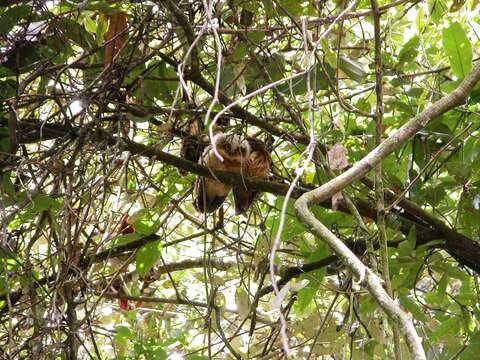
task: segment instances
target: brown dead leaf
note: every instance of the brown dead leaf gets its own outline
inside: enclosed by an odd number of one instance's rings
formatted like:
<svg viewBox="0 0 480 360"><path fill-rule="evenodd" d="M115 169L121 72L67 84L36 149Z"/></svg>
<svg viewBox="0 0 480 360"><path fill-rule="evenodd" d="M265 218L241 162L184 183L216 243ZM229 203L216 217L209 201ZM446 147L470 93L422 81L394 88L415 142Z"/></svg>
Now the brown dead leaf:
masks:
<svg viewBox="0 0 480 360"><path fill-rule="evenodd" d="M104 63L105 67L109 66L112 62L114 58L120 51L124 47L125 41L125 36L124 32L127 28L127 13L121 12L108 16L109 22L109 27L105 35L105 52Z"/></svg>
<svg viewBox="0 0 480 360"><path fill-rule="evenodd" d="M335 170L341 170L349 166L348 159L347 161L346 154L346 150L343 145L337 143L329 150L327 154L328 156L328 161L330 169Z"/></svg>

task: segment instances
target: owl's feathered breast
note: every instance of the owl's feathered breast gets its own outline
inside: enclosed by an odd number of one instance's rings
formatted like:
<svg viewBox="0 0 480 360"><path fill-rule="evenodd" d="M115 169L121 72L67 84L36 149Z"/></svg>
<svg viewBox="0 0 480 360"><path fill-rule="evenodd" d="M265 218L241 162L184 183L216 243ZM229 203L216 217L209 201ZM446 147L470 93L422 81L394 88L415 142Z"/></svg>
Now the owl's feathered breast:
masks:
<svg viewBox="0 0 480 360"><path fill-rule="evenodd" d="M271 159L270 155L266 149L265 145L261 140L254 138L247 138L250 146L250 154L242 169L242 173L246 176L266 179L269 175L271 167ZM235 200L235 210L237 214L246 212L260 195L259 191L248 189L244 183L233 187L233 191Z"/></svg>
<svg viewBox="0 0 480 360"><path fill-rule="evenodd" d="M207 147L201 157L199 163L215 171L228 171L237 173L241 173L250 153L249 143L241 136L237 134L228 134L218 133L212 140L212 144ZM231 186L211 178L197 177L195 184L195 207L201 212L212 212L221 206L231 189ZM213 143L215 146L217 153L214 150Z"/></svg>
<svg viewBox="0 0 480 360"><path fill-rule="evenodd" d="M265 146L263 142L257 139L253 138L248 139L250 146L251 150L250 155L248 159L246 168L248 168L246 172L248 176L264 178L268 177L271 167L272 160L270 155Z"/></svg>

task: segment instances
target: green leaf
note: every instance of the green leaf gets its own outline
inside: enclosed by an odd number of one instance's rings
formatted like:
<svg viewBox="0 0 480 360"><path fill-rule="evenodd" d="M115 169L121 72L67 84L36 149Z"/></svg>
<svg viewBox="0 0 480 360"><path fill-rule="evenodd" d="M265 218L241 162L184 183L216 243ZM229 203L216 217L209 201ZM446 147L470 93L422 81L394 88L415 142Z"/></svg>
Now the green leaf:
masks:
<svg viewBox="0 0 480 360"><path fill-rule="evenodd" d="M365 69L364 65L354 60L348 58L344 56L340 56L339 61L339 66L342 71L349 77L353 80L360 82L365 79L368 73Z"/></svg>
<svg viewBox="0 0 480 360"><path fill-rule="evenodd" d="M420 270L422 266L422 264L418 262L414 262L414 263L409 264L407 274L403 280L403 282L399 287L403 286L408 288L412 288L414 286L417 279L421 275Z"/></svg>
<svg viewBox="0 0 480 360"><path fill-rule="evenodd" d="M398 249L399 256L411 256L413 251L414 251L416 243L416 229L415 225L414 225L410 227L406 242L405 240L399 244Z"/></svg>
<svg viewBox="0 0 480 360"><path fill-rule="evenodd" d="M17 85L15 80L11 79L6 79L8 80L0 81L0 99L3 100L10 98L15 97L17 90Z"/></svg>
<svg viewBox="0 0 480 360"><path fill-rule="evenodd" d="M462 360L468 360L475 359L480 353L480 331L476 331L471 337L469 343L469 344L466 348L461 354L459 359Z"/></svg>
<svg viewBox="0 0 480 360"><path fill-rule="evenodd" d="M40 61L44 61L48 58L52 58L59 55L57 51L52 49L48 46L44 46L37 43L23 42L18 45L15 50L8 55L7 60L3 65L12 70L18 71L20 73L24 73L30 70L37 68ZM48 39L46 43L49 43Z"/></svg>
<svg viewBox="0 0 480 360"><path fill-rule="evenodd" d="M432 335L430 340L433 341L445 340L451 336L456 335L460 329L461 318L456 316L452 316L446 320L441 323L440 325Z"/></svg>
<svg viewBox="0 0 480 360"><path fill-rule="evenodd" d="M235 301L238 311L239 316L243 319L247 319L249 312L250 314L250 308L251 304L249 295L246 290L240 287L238 287L235 293Z"/></svg>
<svg viewBox="0 0 480 360"><path fill-rule="evenodd" d="M98 11L104 14L108 15L112 15L119 12L123 10L122 7L122 1L108 2L110 1L101 0L103 1L89 1L87 2L88 4L86 8L88 10Z"/></svg>
<svg viewBox="0 0 480 360"><path fill-rule="evenodd" d="M115 343L116 343L122 347L126 346L128 343L128 341L134 338L134 334L132 332L129 327L123 326L118 326L116 327L115 328L115 332L114 339Z"/></svg>
<svg viewBox="0 0 480 360"><path fill-rule="evenodd" d="M97 18L96 27L96 36L97 42L101 44L103 41L104 35L108 29L108 24L104 17L102 16L101 16Z"/></svg>
<svg viewBox="0 0 480 360"><path fill-rule="evenodd" d="M130 329L131 328L129 328L125 326L118 326L115 328L116 336L118 336L124 338L130 339L134 338L134 336Z"/></svg>
<svg viewBox="0 0 480 360"><path fill-rule="evenodd" d="M470 71L472 67L472 60L473 56L472 49L470 42L465 31L459 23L457 22L451 24L448 28L444 29L442 33L443 37L443 46L451 65L453 73L459 78L464 78Z"/></svg>
<svg viewBox="0 0 480 360"><path fill-rule="evenodd" d="M96 34L97 29L97 25L95 21L91 19L91 17L90 16L86 16L84 19L84 23L85 27L90 33L95 34Z"/></svg>
<svg viewBox="0 0 480 360"><path fill-rule="evenodd" d="M416 57L418 53L418 49L420 45L420 39L418 36L414 36L406 42L402 48L399 53L398 60L399 66L403 66L405 63L409 63L413 61Z"/></svg>
<svg viewBox="0 0 480 360"><path fill-rule="evenodd" d="M153 350L149 353L152 355L152 358L160 360L165 360L169 357L168 356L165 350L161 348L157 348Z"/></svg>
<svg viewBox="0 0 480 360"><path fill-rule="evenodd" d="M247 38L255 45L259 45L265 36L265 32L261 31L254 31L247 33Z"/></svg>
<svg viewBox="0 0 480 360"><path fill-rule="evenodd" d="M317 90L325 90L329 88L329 78L333 79L335 75L335 70L329 65L325 63L323 67L321 64L317 64L315 68L312 72L311 83L315 85L311 87ZM305 75L287 83L283 84L277 88L283 93L290 94L292 91L294 95L302 95L306 93L307 87L307 75Z"/></svg>
<svg viewBox="0 0 480 360"><path fill-rule="evenodd" d="M64 18L59 20L56 24L58 28L62 30L65 36L84 49L91 50L97 45L92 35L81 25L70 19Z"/></svg>
<svg viewBox="0 0 480 360"><path fill-rule="evenodd" d="M421 308L405 294L400 293L399 296L400 301L403 307L411 313L415 319L423 322L427 322L429 320L428 319Z"/></svg>
<svg viewBox="0 0 480 360"><path fill-rule="evenodd" d="M21 5L10 8L1 15L0 16L0 35L4 35L8 33L19 21L25 18L29 15L31 11L31 7L28 5Z"/></svg>
<svg viewBox="0 0 480 360"><path fill-rule="evenodd" d="M266 15L270 17L274 16L276 12L275 7L272 0L262 0L263 5L265 10Z"/></svg>
<svg viewBox="0 0 480 360"><path fill-rule="evenodd" d="M246 46L245 42L240 42L236 47L232 55L232 61L237 62L244 60L247 52L247 44Z"/></svg>
<svg viewBox="0 0 480 360"><path fill-rule="evenodd" d="M440 274L447 273L450 278L454 278L462 281L462 286L467 286L468 284L469 275L467 273L457 266L452 265L450 262L445 261L441 261L442 257L441 259L436 260L435 264L431 267Z"/></svg>
<svg viewBox="0 0 480 360"><path fill-rule="evenodd" d="M176 70L174 68L162 61L156 61L149 64L145 74L150 77L157 77L160 79L148 79L144 80L144 84L145 94L149 97L159 99L167 102L173 100L173 95L179 82L173 79L177 78Z"/></svg>
<svg viewBox="0 0 480 360"><path fill-rule="evenodd" d="M35 209L40 212L48 209L58 207L59 204L56 202L57 201L48 195L40 194L36 196L35 196L33 200Z"/></svg>
<svg viewBox="0 0 480 360"><path fill-rule="evenodd" d="M440 305L442 303L445 297L447 285L448 285L448 275L446 274L444 274L440 280L438 284L437 293L437 301Z"/></svg>
<svg viewBox="0 0 480 360"><path fill-rule="evenodd" d="M423 8L419 8L416 18L416 23L417 31L420 33L422 33L427 25L425 19L425 14Z"/></svg>
<svg viewBox="0 0 480 360"><path fill-rule="evenodd" d="M15 72L8 68L4 66L0 66L0 78L9 77L15 76Z"/></svg>
<svg viewBox="0 0 480 360"><path fill-rule="evenodd" d="M438 24L442 19L447 9L444 0L429 0L428 3L430 17L435 24Z"/></svg>
<svg viewBox="0 0 480 360"><path fill-rule="evenodd" d="M311 284L310 282L309 285L304 288L300 289L297 294L297 300L294 305L294 311L296 315L301 316L312 302L316 294L318 289L318 285L316 286L310 286Z"/></svg>
<svg viewBox="0 0 480 360"><path fill-rule="evenodd" d="M0 294L2 295L6 294L9 290L9 288L8 283L3 275L1 275L0 278Z"/></svg>
<svg viewBox="0 0 480 360"><path fill-rule="evenodd" d="M227 95L232 96L235 92L235 88L234 86L230 86L232 82L236 77L234 67L231 65L227 65L222 68L221 79L220 83L222 88L224 92L225 91ZM255 78L259 78L258 76ZM227 90L227 86L229 86L228 88Z"/></svg>
<svg viewBox="0 0 480 360"><path fill-rule="evenodd" d="M154 234L158 229L160 225L158 212L156 210L152 209L145 208L138 211L130 216L130 222L133 226L136 232L140 234L147 235Z"/></svg>
<svg viewBox="0 0 480 360"><path fill-rule="evenodd" d="M288 13L288 15L296 17L301 14L303 10L301 1L281 0L279 2L281 5L282 10L279 11L284 16L286 11Z"/></svg>
<svg viewBox="0 0 480 360"><path fill-rule="evenodd" d="M147 244L138 250L136 256L136 271L139 276L144 276L153 266L157 262L160 257L162 247L159 240L154 242Z"/></svg>
<svg viewBox="0 0 480 360"><path fill-rule="evenodd" d="M377 307L376 303L371 296L368 295L360 297L359 301L360 305L360 314L365 316L373 313Z"/></svg>
<svg viewBox="0 0 480 360"><path fill-rule="evenodd" d="M33 218L39 214L45 211L52 210L58 210L61 206L61 202L45 194L37 194L32 197L32 200L27 207L25 212L22 215L22 219L26 221Z"/></svg>
<svg viewBox="0 0 480 360"><path fill-rule="evenodd" d="M137 232L133 233L117 236L114 241L114 247L126 244L137 240L143 237L143 235Z"/></svg>

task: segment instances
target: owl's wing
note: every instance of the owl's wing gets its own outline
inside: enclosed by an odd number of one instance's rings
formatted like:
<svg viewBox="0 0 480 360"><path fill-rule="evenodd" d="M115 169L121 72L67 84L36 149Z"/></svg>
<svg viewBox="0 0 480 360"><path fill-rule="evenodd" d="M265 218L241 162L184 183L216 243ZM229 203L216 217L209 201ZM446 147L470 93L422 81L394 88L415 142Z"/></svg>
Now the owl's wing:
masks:
<svg viewBox="0 0 480 360"><path fill-rule="evenodd" d="M265 145L261 140L253 138L247 138L250 144L251 152L249 157L245 165L243 174L250 177L255 177L263 179L267 179L269 175L271 167L271 162L272 162L270 154L266 149ZM246 188L245 184L234 186L233 192L235 203L235 210L236 214L244 213L250 208L255 200L260 196L261 192L259 191L253 191Z"/></svg>
<svg viewBox="0 0 480 360"><path fill-rule="evenodd" d="M216 210L221 206L231 190L232 187L217 180L198 176L195 181L194 192L194 205L199 212L210 213ZM199 163L208 167L213 170L223 170L223 164L218 160L210 146L206 148L204 153L199 161Z"/></svg>

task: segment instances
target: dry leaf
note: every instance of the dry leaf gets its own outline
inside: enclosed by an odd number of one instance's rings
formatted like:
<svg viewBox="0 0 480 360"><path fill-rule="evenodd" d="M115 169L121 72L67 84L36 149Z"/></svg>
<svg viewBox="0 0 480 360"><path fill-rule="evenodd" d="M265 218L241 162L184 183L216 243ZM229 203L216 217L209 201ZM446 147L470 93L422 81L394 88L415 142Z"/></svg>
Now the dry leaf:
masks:
<svg viewBox="0 0 480 360"><path fill-rule="evenodd" d="M105 35L105 52L104 63L105 67L109 66L115 57L120 51L123 47L125 43L125 36L124 32L127 28L127 17L126 13L121 12L109 16L109 27Z"/></svg>
<svg viewBox="0 0 480 360"><path fill-rule="evenodd" d="M328 156L328 162L331 170L341 170L349 166L348 159L347 161L346 154L346 149L341 144L337 143L329 150L327 154Z"/></svg>

